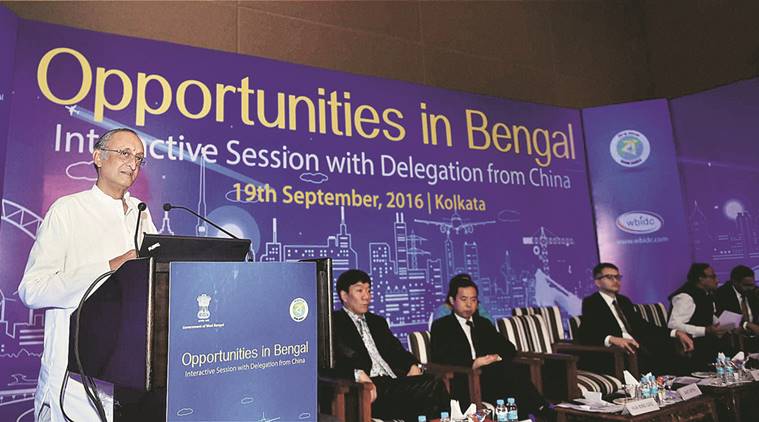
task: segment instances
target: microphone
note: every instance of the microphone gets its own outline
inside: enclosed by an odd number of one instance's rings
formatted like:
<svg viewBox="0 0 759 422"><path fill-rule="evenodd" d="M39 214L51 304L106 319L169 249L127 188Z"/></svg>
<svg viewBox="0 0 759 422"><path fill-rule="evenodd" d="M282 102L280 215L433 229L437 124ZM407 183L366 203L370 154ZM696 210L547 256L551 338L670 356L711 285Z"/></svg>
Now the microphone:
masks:
<svg viewBox="0 0 759 422"><path fill-rule="evenodd" d="M173 209L180 209L184 210L188 212L219 230L234 239L240 239L228 231L224 229L210 220L197 213L191 209L183 206L173 205L169 203L164 203L163 206L164 211L169 211Z"/></svg>
<svg viewBox="0 0 759 422"><path fill-rule="evenodd" d="M137 220L134 237L134 244L138 259L140 256L139 254L138 237L140 225L140 221L141 213L146 210L147 206L145 202L140 202L137 207L138 209Z"/></svg>

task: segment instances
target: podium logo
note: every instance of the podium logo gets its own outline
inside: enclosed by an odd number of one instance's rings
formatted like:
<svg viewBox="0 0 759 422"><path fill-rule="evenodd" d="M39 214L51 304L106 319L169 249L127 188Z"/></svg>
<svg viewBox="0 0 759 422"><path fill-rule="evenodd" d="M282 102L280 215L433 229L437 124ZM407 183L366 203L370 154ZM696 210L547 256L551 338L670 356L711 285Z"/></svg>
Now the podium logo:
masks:
<svg viewBox="0 0 759 422"><path fill-rule="evenodd" d="M636 167L644 163L650 155L650 144L646 137L641 133L634 130L623 130L615 135L612 139L610 145L610 152L613 159L619 164L624 167Z"/></svg>
<svg viewBox="0 0 759 422"><path fill-rule="evenodd" d="M208 320L211 314L210 313L209 306L212 299L209 295L205 294L201 294L196 298L198 305L199 309L197 313L197 318L200 320Z"/></svg>
<svg viewBox="0 0 759 422"><path fill-rule="evenodd" d="M308 315L308 305L306 301L302 298L295 298L291 303L289 309L290 315L292 319L296 322L300 322L306 319Z"/></svg>
<svg viewBox="0 0 759 422"><path fill-rule="evenodd" d="M655 213L646 211L630 211L618 216L616 220L616 224L619 229L625 232L633 234L646 234L653 233L661 229L663 222L662 217Z"/></svg>

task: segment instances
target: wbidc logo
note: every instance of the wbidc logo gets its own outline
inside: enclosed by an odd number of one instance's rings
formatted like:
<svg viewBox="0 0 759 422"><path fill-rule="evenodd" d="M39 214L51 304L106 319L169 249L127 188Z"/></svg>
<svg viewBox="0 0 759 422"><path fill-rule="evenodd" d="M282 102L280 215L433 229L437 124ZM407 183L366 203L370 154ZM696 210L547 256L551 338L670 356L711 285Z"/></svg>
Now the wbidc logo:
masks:
<svg viewBox="0 0 759 422"><path fill-rule="evenodd" d="M644 163L650 155L650 144L646 137L641 133L634 130L623 130L615 135L612 139L610 145L610 152L613 159L619 164L625 167L635 167Z"/></svg>
<svg viewBox="0 0 759 422"><path fill-rule="evenodd" d="M631 211L619 215L616 220L616 224L619 229L627 233L640 235L653 233L661 229L663 222L662 217L655 213L647 211Z"/></svg>

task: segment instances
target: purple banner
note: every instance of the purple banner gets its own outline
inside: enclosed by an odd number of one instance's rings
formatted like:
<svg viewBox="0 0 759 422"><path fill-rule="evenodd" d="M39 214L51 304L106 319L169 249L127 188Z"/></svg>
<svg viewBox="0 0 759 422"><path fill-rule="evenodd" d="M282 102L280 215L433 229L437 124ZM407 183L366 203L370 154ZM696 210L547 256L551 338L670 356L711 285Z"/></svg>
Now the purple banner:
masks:
<svg viewBox="0 0 759 422"><path fill-rule="evenodd" d="M0 230L0 252L4 268L0 276L6 329L0 384L9 386L17 378L33 388L42 347L42 310L30 311L17 299L16 290L41 217L57 197L90 188L95 179L90 152L97 135L118 125L136 128L145 142L148 163L131 192L148 203L161 233L217 236L217 232L187 214L160 211L163 202L189 206L236 234L252 239L255 261L288 261L325 256L333 257L337 275L351 266L367 270L373 278L373 310L387 317L396 335L425 328L432 314L443 303L449 277L460 272L470 272L479 285L482 303L493 316L507 315L514 306L558 304L567 314L579 314L580 298L591 291L589 270L597 260L579 111L499 99L225 53L20 21L13 86L15 91L10 130L3 202L14 206ZM32 336L21 340L20 329Z"/></svg>
<svg viewBox="0 0 759 422"><path fill-rule="evenodd" d="M0 7L0 170L5 161L9 112L10 108L12 92L11 88L14 65L14 61L17 25L18 19L14 14L4 7ZM0 171L0 199L3 194L3 172Z"/></svg>
<svg viewBox="0 0 759 422"><path fill-rule="evenodd" d="M682 200L667 100L648 101L593 108L583 110L583 120L587 143L587 151L596 221L599 254L602 261L616 263L625 277L622 291L640 303L666 302L666 296L681 283L690 261L687 232L683 219Z"/></svg>
<svg viewBox="0 0 759 422"><path fill-rule="evenodd" d="M756 135L759 131L759 79L751 79L704 92L671 100L672 117L677 141L680 169L683 180L687 221L695 260L712 264L721 280L727 280L731 269L737 265L747 265L759 270L759 173L759 145L756 141Z"/></svg>

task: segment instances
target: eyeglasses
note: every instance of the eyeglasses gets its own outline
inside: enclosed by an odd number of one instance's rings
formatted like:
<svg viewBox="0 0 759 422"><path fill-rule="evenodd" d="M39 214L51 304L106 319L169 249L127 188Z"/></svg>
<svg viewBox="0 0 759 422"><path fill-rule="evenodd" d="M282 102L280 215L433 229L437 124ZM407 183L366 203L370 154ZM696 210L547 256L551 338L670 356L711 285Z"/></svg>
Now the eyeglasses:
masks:
<svg viewBox="0 0 759 422"><path fill-rule="evenodd" d="M104 151L117 153L120 160L126 163L131 162L133 159L136 163L140 168L146 164L145 156L141 154L136 156L132 151L128 149L123 149L117 150L102 148L101 146L100 150Z"/></svg>
<svg viewBox="0 0 759 422"><path fill-rule="evenodd" d="M595 280L606 279L610 281L616 280L617 281L622 281L623 277L621 274L611 275L613 274L606 274L595 278L597 279Z"/></svg>
<svg viewBox="0 0 759 422"><path fill-rule="evenodd" d="M716 279L718 278L716 274L714 275L710 275L706 274L701 277L703 278L712 279Z"/></svg>

